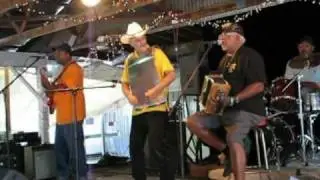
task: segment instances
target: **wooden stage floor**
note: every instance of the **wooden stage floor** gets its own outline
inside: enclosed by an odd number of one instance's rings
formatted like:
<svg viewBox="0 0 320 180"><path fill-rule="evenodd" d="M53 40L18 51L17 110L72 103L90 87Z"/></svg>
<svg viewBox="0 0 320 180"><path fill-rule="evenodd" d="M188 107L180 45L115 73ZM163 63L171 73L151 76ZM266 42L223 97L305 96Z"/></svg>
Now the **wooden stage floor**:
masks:
<svg viewBox="0 0 320 180"><path fill-rule="evenodd" d="M310 180L320 180L320 164L315 165L311 165L306 167L299 165L289 167L281 168L279 172L272 166L270 171L254 169L248 169L246 173L246 179L251 180ZM111 167L97 168L90 170L90 180L131 180L130 171L130 166L122 166L120 167ZM221 174L222 174L223 170L221 168L217 168L208 172L209 179L222 180L232 180L234 177L223 178ZM187 180L200 179L208 179L208 178L192 177L185 177L183 179ZM154 180L159 179L157 176L150 176L147 180ZM296 172L299 167L301 174L300 176L296 176ZM177 180L183 180L181 178L177 177Z"/></svg>

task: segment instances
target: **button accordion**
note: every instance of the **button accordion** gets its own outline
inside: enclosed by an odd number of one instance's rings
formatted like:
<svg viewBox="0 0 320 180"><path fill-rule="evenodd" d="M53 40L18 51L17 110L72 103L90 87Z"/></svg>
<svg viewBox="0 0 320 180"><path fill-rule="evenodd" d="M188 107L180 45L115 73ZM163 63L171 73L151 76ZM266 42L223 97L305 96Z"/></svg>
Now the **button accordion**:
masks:
<svg viewBox="0 0 320 180"><path fill-rule="evenodd" d="M224 98L227 97L230 91L231 87L228 82L224 79L222 74L211 74L213 75L209 75L205 76L205 77L200 97L200 104L206 113L211 114L213 114L222 115L224 108L223 104L221 103Z"/></svg>

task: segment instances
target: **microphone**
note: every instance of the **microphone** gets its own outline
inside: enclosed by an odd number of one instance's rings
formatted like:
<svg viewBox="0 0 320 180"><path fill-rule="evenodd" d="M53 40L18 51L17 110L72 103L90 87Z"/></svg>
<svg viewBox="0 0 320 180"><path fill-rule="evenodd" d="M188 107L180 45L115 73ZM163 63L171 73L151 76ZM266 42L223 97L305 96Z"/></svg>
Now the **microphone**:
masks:
<svg viewBox="0 0 320 180"><path fill-rule="evenodd" d="M221 40L214 40L210 41L204 41L202 42L206 45L221 45Z"/></svg>

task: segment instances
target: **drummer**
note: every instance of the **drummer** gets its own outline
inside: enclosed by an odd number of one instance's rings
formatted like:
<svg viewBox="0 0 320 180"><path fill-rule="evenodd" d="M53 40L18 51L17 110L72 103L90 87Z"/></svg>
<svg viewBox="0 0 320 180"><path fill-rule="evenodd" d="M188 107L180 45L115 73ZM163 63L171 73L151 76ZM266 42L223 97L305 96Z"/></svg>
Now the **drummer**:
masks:
<svg viewBox="0 0 320 180"><path fill-rule="evenodd" d="M289 61L287 64L286 68L285 75L284 75L286 79L291 79L298 73L303 69L305 69L309 68L310 64L310 57L314 50L314 44L312 39L310 36L306 36L301 39L300 40L297 47L299 54L300 55L296 56L290 60Z"/></svg>
<svg viewBox="0 0 320 180"><path fill-rule="evenodd" d="M304 36L299 42L297 46L298 51L299 55L291 59L287 64L286 68L285 75L284 74L285 79L290 79L294 78L294 76L304 69L307 70L303 72L304 77L302 79L304 87L303 90L302 94L305 94L311 91L313 91L320 88L320 65L319 67L320 58L319 54L315 53L314 52L315 46L313 40L310 36ZM312 71L308 70L306 69L312 69Z"/></svg>

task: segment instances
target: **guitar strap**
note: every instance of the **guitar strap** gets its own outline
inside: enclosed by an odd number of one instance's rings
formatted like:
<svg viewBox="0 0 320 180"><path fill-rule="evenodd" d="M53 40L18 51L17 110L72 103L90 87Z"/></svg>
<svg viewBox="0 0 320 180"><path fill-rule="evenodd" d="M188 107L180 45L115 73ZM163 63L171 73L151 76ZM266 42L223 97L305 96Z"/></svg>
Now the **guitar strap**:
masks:
<svg viewBox="0 0 320 180"><path fill-rule="evenodd" d="M77 62L73 60L71 61L67 64L64 66L62 70L59 74L54 80L52 83L55 84L62 76L66 71L70 65L75 63Z"/></svg>
<svg viewBox="0 0 320 180"><path fill-rule="evenodd" d="M58 83L57 82L62 76L66 71L67 69L70 65L75 63L76 61L73 60L71 61L63 67L62 71L59 74L54 80L52 83L54 84ZM54 112L54 104L52 96L52 93L46 93L46 94L49 99L47 103L49 107L50 114L53 114Z"/></svg>

